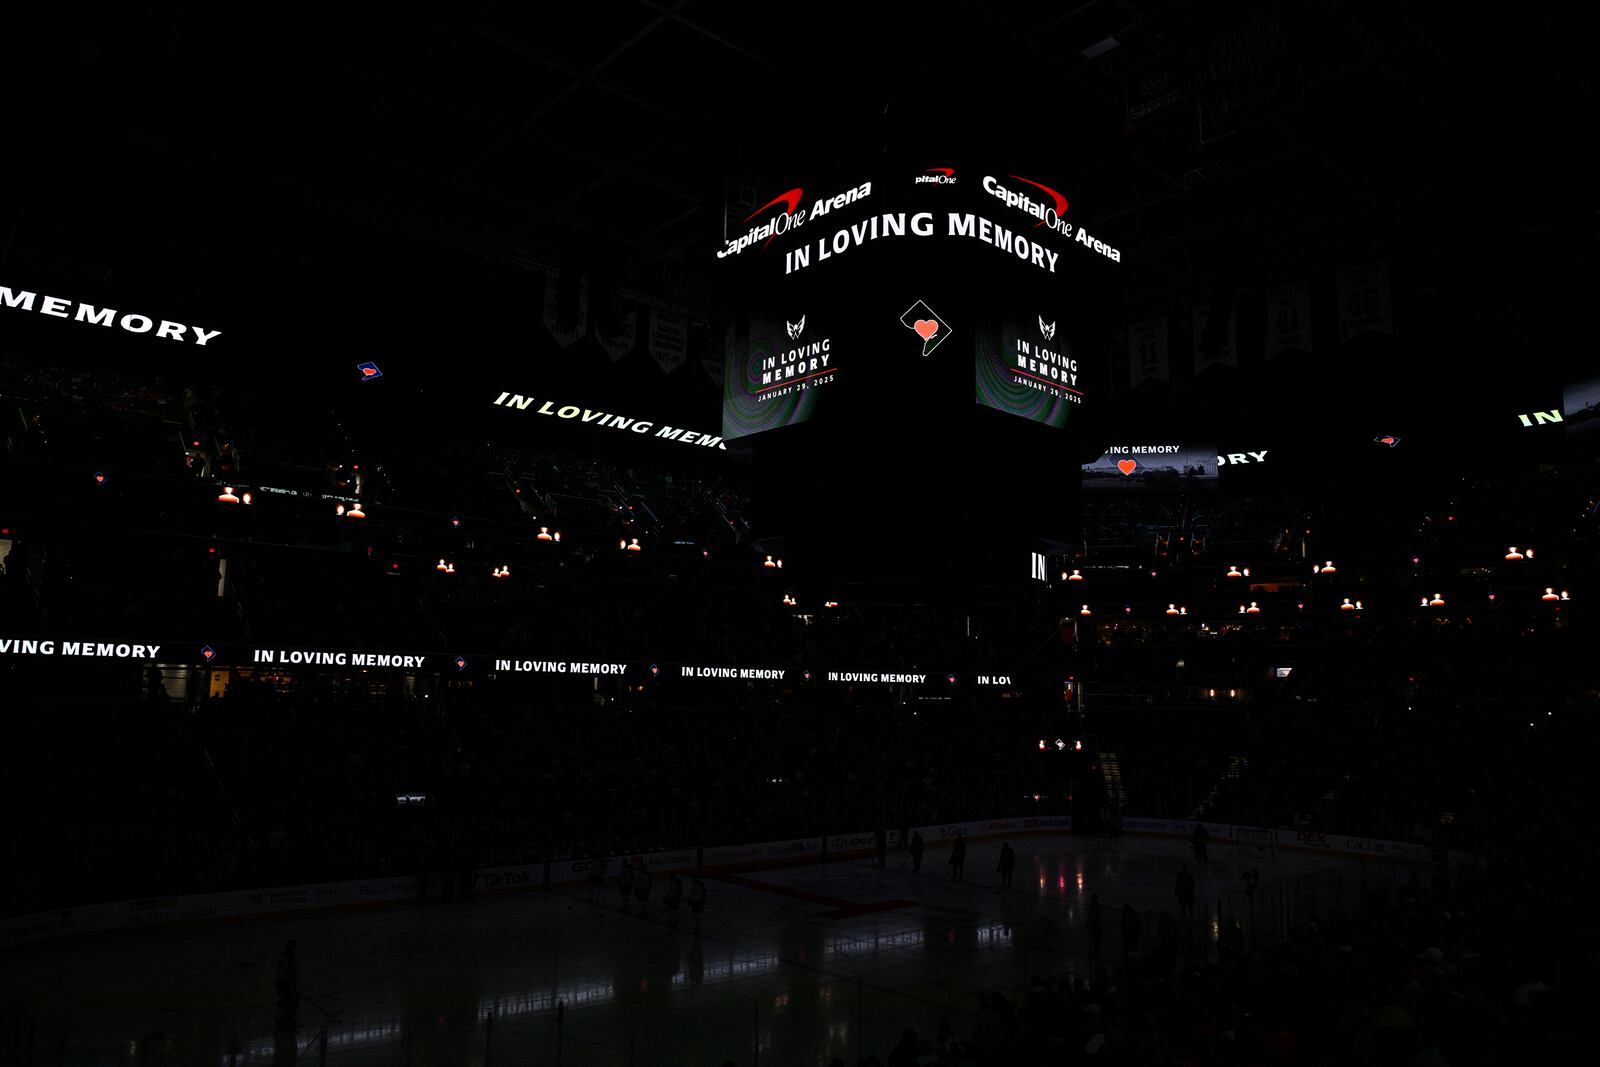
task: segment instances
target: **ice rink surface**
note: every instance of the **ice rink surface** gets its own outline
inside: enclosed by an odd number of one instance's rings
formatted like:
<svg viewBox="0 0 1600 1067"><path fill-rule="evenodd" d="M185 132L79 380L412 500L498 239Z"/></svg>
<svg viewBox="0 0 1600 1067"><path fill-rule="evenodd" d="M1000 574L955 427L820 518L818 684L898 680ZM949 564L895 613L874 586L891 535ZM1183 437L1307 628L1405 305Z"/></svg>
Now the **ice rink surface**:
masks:
<svg viewBox="0 0 1600 1067"><path fill-rule="evenodd" d="M1119 917L1124 901L1142 912L1178 911L1173 886L1180 865L1191 866L1202 911L1189 933L1202 944L1220 905L1249 928L1243 871L1258 868L1261 916L1292 895L1348 894L1365 882L1407 876L1411 870L1341 857L1213 843L1207 865L1194 864L1188 844L1171 838L1019 837L1014 887L1002 891L996 869L1000 840L972 843L963 882L952 881L947 849L930 848L917 875L903 853L890 853L885 867L857 860L706 879L708 900L700 935L686 912L675 928L660 919L666 878L656 878L648 921L634 904L623 914L613 877L595 905L579 887L468 896L448 906L432 901L133 930L36 946L0 956L0 1004L34 1019L34 1064L220 1064L319 1063L321 1030L327 1030L326 1062L342 1066L483 1067L494 1064L710 1065L824 1065L834 1056L887 1055L906 1026L931 1037L944 1017L959 1036L968 1036L979 990L1022 991L1032 976L1088 975L1093 967L1083 918L1092 893L1104 908L1103 961L1120 956ZM274 963L285 939L297 939L303 1001L293 1030L274 1026Z"/></svg>

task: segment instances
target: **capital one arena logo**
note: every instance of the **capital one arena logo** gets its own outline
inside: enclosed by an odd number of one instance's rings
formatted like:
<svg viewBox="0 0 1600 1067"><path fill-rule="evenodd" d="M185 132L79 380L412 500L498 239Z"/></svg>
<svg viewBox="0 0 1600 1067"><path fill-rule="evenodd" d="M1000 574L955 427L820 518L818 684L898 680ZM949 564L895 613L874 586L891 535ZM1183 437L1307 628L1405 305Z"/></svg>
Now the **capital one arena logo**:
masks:
<svg viewBox="0 0 1600 1067"><path fill-rule="evenodd" d="M1009 175L1010 179L1031 186L1040 192L1031 194L1024 191L1016 191L1002 184L992 176L987 175L982 179L983 190L1012 207L1036 217L1035 228L1045 226L1066 236L1072 236L1072 226L1062 218L1068 207L1068 201L1062 194L1045 185L1017 175ZM1044 196L1036 199L1041 192Z"/></svg>
<svg viewBox="0 0 1600 1067"><path fill-rule="evenodd" d="M751 212L742 222L749 223L761 216L766 215L765 221L758 223L741 236L726 241L725 247L715 254L720 259L739 254L761 241L763 249L774 237L783 235L805 224L808 218L815 218L869 196L872 190L871 181L866 182L827 199L818 198L809 209L799 208L804 196L804 188L798 187L788 190ZM781 205L781 211L766 214Z"/></svg>
<svg viewBox="0 0 1600 1067"><path fill-rule="evenodd" d="M803 188L796 187L776 197L749 214L743 221L747 223L778 205L783 205L783 210L757 225L736 240L728 242L727 247L716 254L719 259L738 254L758 241L770 242L773 237L786 233L792 228L804 224L806 214L804 210L796 210L804 195Z"/></svg>

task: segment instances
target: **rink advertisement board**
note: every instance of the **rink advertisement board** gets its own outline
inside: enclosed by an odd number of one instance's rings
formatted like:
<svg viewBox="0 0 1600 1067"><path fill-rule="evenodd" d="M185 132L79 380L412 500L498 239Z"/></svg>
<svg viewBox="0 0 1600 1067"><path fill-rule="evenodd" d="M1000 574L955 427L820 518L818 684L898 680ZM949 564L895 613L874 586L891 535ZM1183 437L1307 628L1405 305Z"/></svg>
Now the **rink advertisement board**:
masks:
<svg viewBox="0 0 1600 1067"><path fill-rule="evenodd" d="M820 856L824 850L822 836L745 845L732 845L702 849L701 867L715 868L750 865L783 865L800 862L810 862L812 858Z"/></svg>
<svg viewBox="0 0 1600 1067"><path fill-rule="evenodd" d="M722 438L729 440L824 419L862 433L939 423L961 403L980 405L1058 429L1071 424L1092 392L1087 356L1110 342L1105 297L1117 280L1123 252L1101 235L1084 229L1059 181L983 165L931 166L900 161L861 171L799 177L790 189L758 195L762 205L729 223L714 252L718 286L730 314L715 334L725 338Z"/></svg>
<svg viewBox="0 0 1600 1067"><path fill-rule="evenodd" d="M1142 818L1124 817L1120 826L1126 832L1185 838L1191 838L1197 825L1205 828L1210 844L1233 844L1242 847L1277 847L1406 861L1423 861L1430 858L1428 851L1420 844L1317 831L1265 828L1179 819Z"/></svg>
<svg viewBox="0 0 1600 1067"><path fill-rule="evenodd" d="M545 871L545 864L534 864L479 869L472 872L470 885L474 891L490 891L538 887L544 885Z"/></svg>

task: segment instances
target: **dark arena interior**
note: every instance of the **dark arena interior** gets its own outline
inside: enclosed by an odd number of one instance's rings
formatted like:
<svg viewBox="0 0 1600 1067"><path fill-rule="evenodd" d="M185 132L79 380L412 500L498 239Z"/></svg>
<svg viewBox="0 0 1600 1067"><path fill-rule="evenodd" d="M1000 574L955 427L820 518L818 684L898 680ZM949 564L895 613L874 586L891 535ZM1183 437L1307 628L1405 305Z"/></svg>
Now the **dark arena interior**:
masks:
<svg viewBox="0 0 1600 1067"><path fill-rule="evenodd" d="M693 0L276 6L151 2L20 6L4 15L5 140L0 162L0 826L0 1067L593 1064L620 1067L947 1067L1562 1064L1593 1042L1600 942L1593 925L1600 443L1592 27L1582 4L1445 5L1359 0L757 5Z"/></svg>

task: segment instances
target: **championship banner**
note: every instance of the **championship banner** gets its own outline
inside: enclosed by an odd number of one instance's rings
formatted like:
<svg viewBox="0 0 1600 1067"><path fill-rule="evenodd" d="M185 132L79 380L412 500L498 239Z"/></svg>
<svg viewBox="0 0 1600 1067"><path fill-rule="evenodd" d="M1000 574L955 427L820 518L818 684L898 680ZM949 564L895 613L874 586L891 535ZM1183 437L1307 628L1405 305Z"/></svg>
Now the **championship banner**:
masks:
<svg viewBox="0 0 1600 1067"><path fill-rule="evenodd" d="M1267 301L1266 359L1271 359L1287 350L1312 351L1312 340L1310 324L1310 296L1308 283L1303 281L1275 287L1269 291Z"/></svg>
<svg viewBox="0 0 1600 1067"><path fill-rule="evenodd" d="M1392 305L1389 266L1388 261L1377 261L1372 263L1342 269L1338 275L1339 325L1340 342L1344 343L1354 336L1367 332L1393 334Z"/></svg>
<svg viewBox="0 0 1600 1067"><path fill-rule="evenodd" d="M1165 315L1157 318L1133 324L1128 327L1128 359L1130 388L1135 389L1146 380L1170 381L1167 321Z"/></svg>
<svg viewBox="0 0 1600 1067"><path fill-rule="evenodd" d="M1130 128L1159 119L1184 109L1187 103L1184 85L1185 56L1177 36L1164 28L1152 28L1131 32L1124 40L1126 127Z"/></svg>
<svg viewBox="0 0 1600 1067"><path fill-rule="evenodd" d="M1193 339L1195 376L1215 365L1237 366L1235 328L1235 317L1231 308L1226 326L1226 331L1220 349L1210 353L1203 352L1201 348L1210 315L1210 306L1201 306L1193 309Z"/></svg>
<svg viewBox="0 0 1600 1067"><path fill-rule="evenodd" d="M687 359L688 337L688 321L686 315L657 308L651 310L647 345L651 356L664 374L670 374L681 366Z"/></svg>
<svg viewBox="0 0 1600 1067"><path fill-rule="evenodd" d="M568 348L588 332L588 308L589 286L587 277L580 277L578 285L577 316L573 324L563 325L560 321L559 307L560 301L559 288L559 275L548 272L545 277L545 286L543 306L543 320L547 330L562 348Z"/></svg>
<svg viewBox="0 0 1600 1067"><path fill-rule="evenodd" d="M701 366L714 386L721 390L724 386L725 374L725 366L722 360L708 357L701 360Z"/></svg>
<svg viewBox="0 0 1600 1067"><path fill-rule="evenodd" d="M724 388L726 364L733 358L735 343L735 331L731 323L726 330L723 354L705 357L700 360L701 366L714 385L719 389Z"/></svg>
<svg viewBox="0 0 1600 1067"><path fill-rule="evenodd" d="M619 316L617 322L618 330L616 334L609 336L602 334L599 318L594 321L594 338L614 363L633 350L637 341L637 324L638 312L636 308L631 308L626 313Z"/></svg>
<svg viewBox="0 0 1600 1067"><path fill-rule="evenodd" d="M1198 101L1200 141L1205 143L1261 123L1302 105L1304 95L1301 48L1289 5L1282 0L1239 0L1233 4L1201 5L1198 9Z"/></svg>

